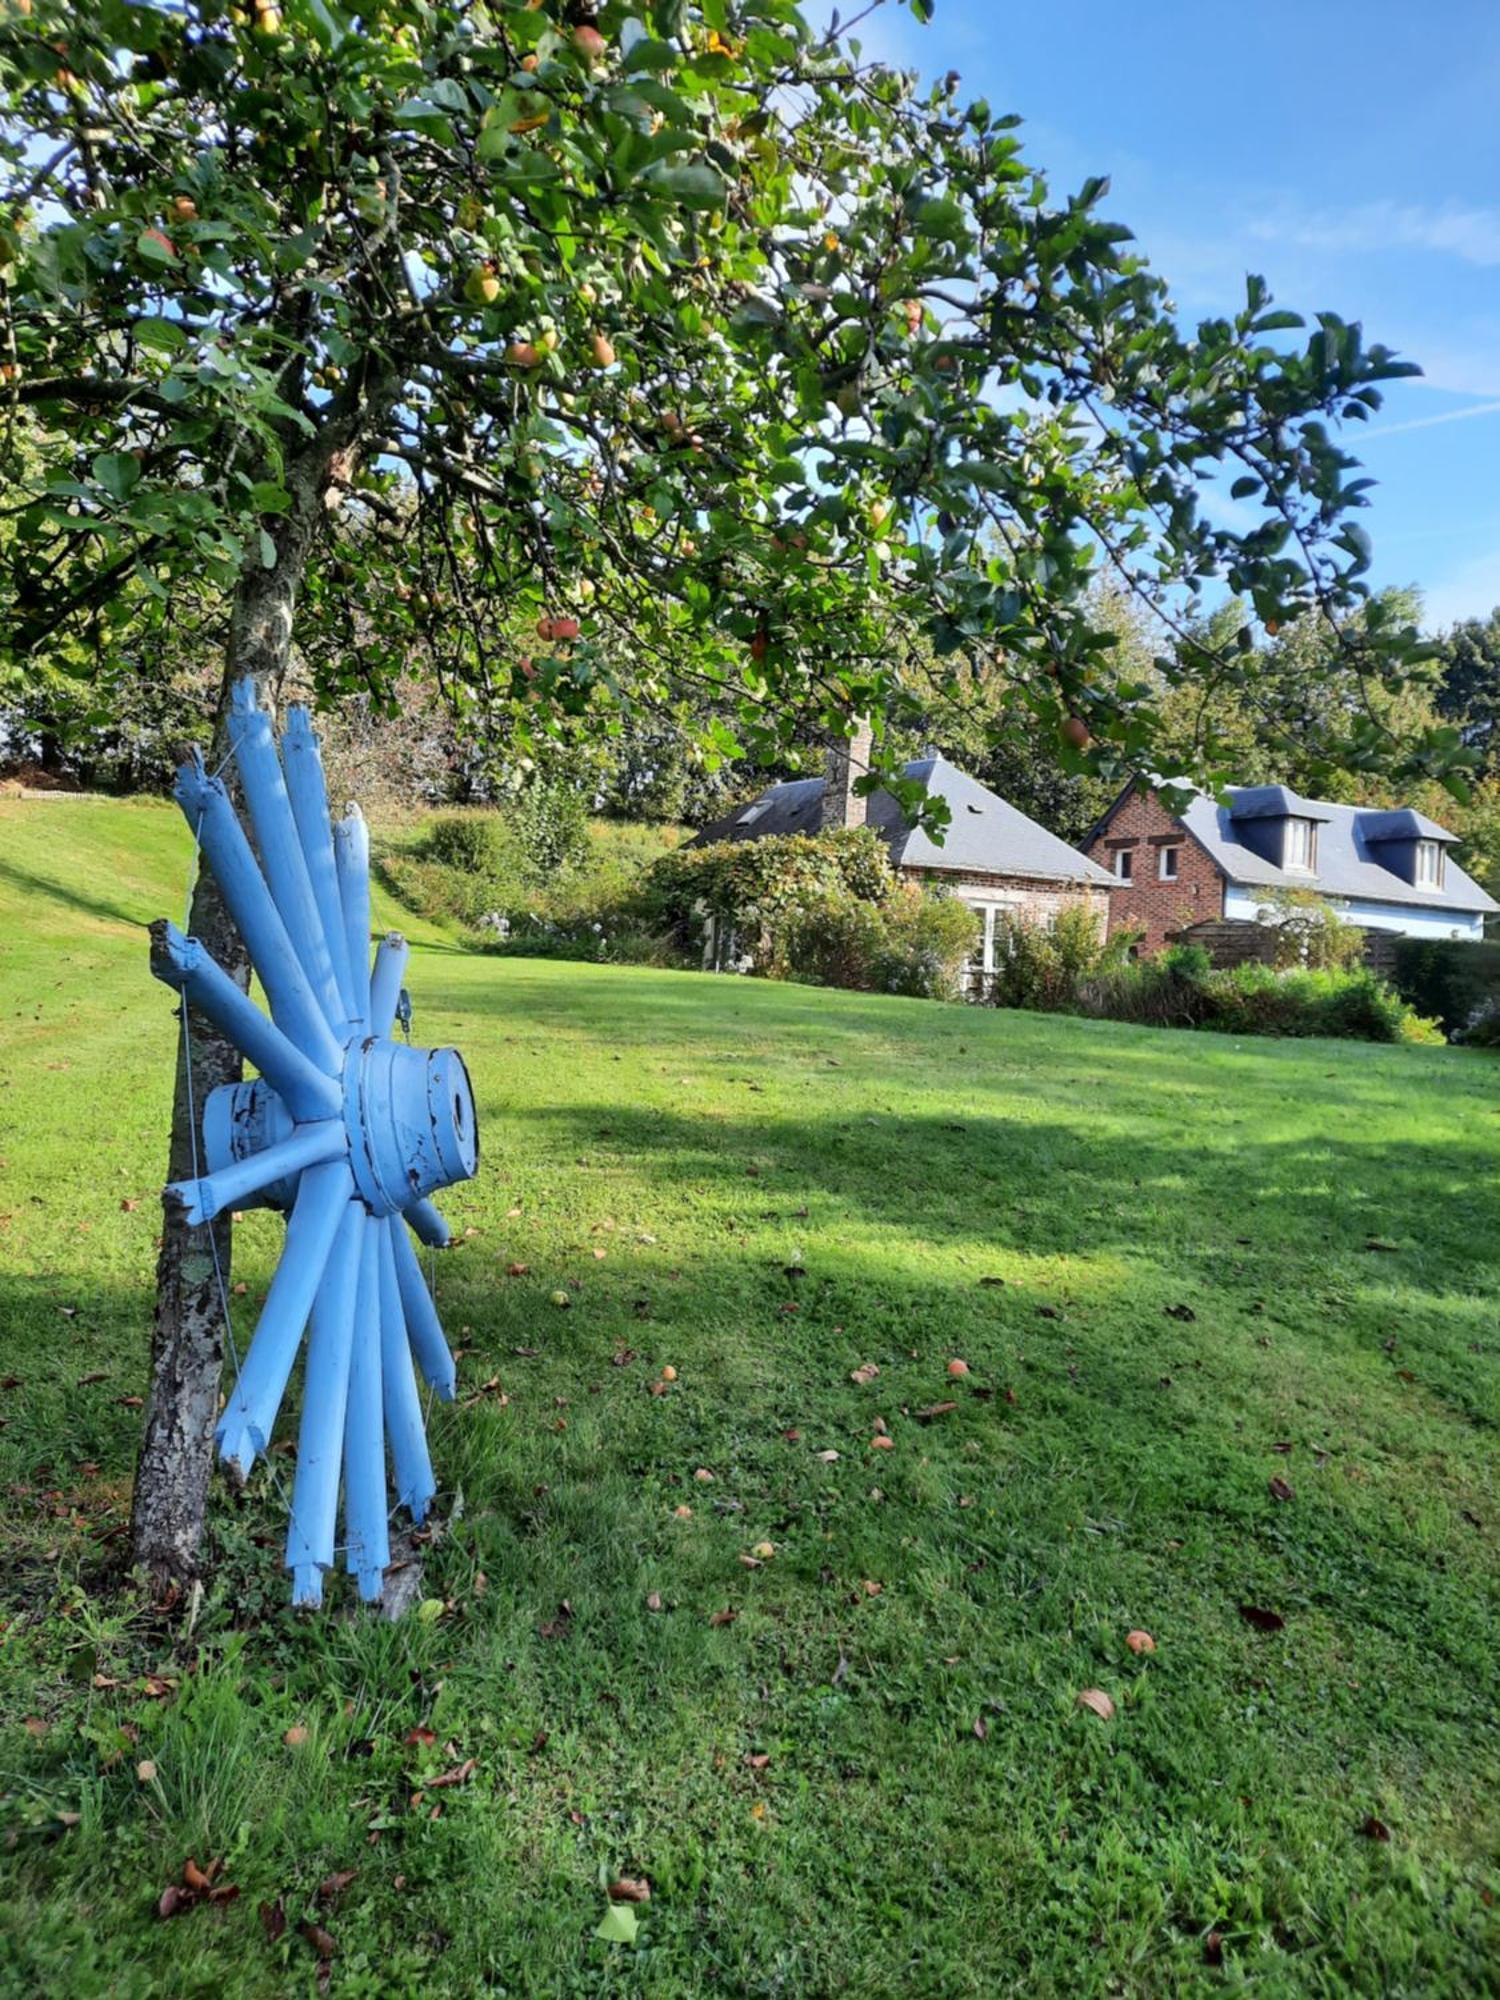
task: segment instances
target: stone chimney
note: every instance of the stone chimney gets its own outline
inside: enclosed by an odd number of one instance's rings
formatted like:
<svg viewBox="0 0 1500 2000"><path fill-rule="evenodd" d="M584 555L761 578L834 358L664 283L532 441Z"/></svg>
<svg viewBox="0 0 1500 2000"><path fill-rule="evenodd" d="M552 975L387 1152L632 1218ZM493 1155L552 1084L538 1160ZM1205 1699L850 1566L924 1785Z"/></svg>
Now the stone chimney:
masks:
<svg viewBox="0 0 1500 2000"><path fill-rule="evenodd" d="M874 730L869 720L862 718L854 722L851 736L834 739L828 750L825 785L819 820L819 832L865 825L867 817L868 798L855 792L855 783L870 770Z"/></svg>

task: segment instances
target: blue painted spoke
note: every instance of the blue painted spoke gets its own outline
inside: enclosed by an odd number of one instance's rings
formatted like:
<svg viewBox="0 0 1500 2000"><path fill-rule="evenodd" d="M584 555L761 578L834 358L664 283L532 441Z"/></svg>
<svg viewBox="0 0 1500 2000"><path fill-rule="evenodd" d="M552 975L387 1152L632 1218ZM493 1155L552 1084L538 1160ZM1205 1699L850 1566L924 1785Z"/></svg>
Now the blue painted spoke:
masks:
<svg viewBox="0 0 1500 2000"><path fill-rule="evenodd" d="M331 1028L342 1029L347 1011L335 978L333 963L267 712L257 704L252 681L238 683L232 701L227 725L266 878L278 911Z"/></svg>
<svg viewBox="0 0 1500 2000"><path fill-rule="evenodd" d="M386 1221L408 1336L423 1377L441 1400L451 1401L456 1393L456 1368L428 1288L402 1218L394 1215Z"/></svg>
<svg viewBox="0 0 1500 2000"><path fill-rule="evenodd" d="M343 1055L281 918L222 782L207 776L197 758L179 769L174 793L189 823L193 827L266 993L274 1021L317 1067L337 1076Z"/></svg>
<svg viewBox="0 0 1500 2000"><path fill-rule="evenodd" d="M380 1271L382 1385L385 1426L390 1445L397 1501L408 1509L414 1520L421 1523L436 1492L396 1269L390 1223L372 1225L379 1241Z"/></svg>
<svg viewBox="0 0 1500 2000"><path fill-rule="evenodd" d="M321 1603L323 1574L333 1565L349 1374L365 1213L358 1201L347 1201L311 1313L295 1480L285 1562L293 1574L293 1604L312 1608Z"/></svg>
<svg viewBox="0 0 1500 2000"><path fill-rule="evenodd" d="M370 1032L378 1036L391 1035L410 951L407 941L400 933L389 932L381 941L377 949L371 981L370 1008Z"/></svg>
<svg viewBox="0 0 1500 2000"><path fill-rule="evenodd" d="M368 831L357 806L351 805L333 830L340 901L349 964L354 1015L361 1024L368 1023L370 994L370 904Z"/></svg>
<svg viewBox="0 0 1500 2000"><path fill-rule="evenodd" d="M356 1320L354 1329L345 1424L344 1482L346 1567L356 1577L361 1597L368 1602L380 1598L389 1557L382 1399L379 1223L367 1216L363 1223Z"/></svg>
<svg viewBox="0 0 1500 2000"><path fill-rule="evenodd" d="M323 1073L240 990L197 939L185 937L172 923L161 920L151 926L152 944L151 968L155 976L182 994L221 1029L280 1095L294 1119L304 1121L338 1117L343 1106L340 1085Z"/></svg>
<svg viewBox="0 0 1500 2000"><path fill-rule="evenodd" d="M281 746L286 785L317 908L346 1019L354 1019L355 1004L343 924L325 778L318 739L305 707L295 703L288 711Z"/></svg>
<svg viewBox="0 0 1500 2000"><path fill-rule="evenodd" d="M324 1162L344 1159L347 1153L347 1136L341 1119L329 1119L296 1127L290 1137L197 1179L169 1184L166 1195L183 1203L189 1225L198 1226L278 1180Z"/></svg>
<svg viewBox="0 0 1500 2000"><path fill-rule="evenodd" d="M215 1433L223 1459L237 1463L242 1474L248 1473L257 1455L265 1450L344 1209L354 1194L352 1179L343 1161L315 1167L305 1173L287 1227L287 1240L240 1375Z"/></svg>
<svg viewBox="0 0 1500 2000"><path fill-rule="evenodd" d="M403 1211L412 1228L424 1244L432 1248L442 1249L448 1247L452 1240L451 1230L446 1220L430 1200L422 1199L408 1204Z"/></svg>

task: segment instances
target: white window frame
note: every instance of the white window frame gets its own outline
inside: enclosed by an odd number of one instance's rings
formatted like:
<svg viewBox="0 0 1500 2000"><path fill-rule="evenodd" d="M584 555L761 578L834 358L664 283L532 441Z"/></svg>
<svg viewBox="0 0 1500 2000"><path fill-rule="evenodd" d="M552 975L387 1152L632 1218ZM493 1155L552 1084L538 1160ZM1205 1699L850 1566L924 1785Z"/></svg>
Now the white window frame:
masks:
<svg viewBox="0 0 1500 2000"><path fill-rule="evenodd" d="M1415 847L1414 864L1414 885L1420 888L1440 889L1443 885L1444 859L1443 844L1435 840L1418 840Z"/></svg>
<svg viewBox="0 0 1500 2000"><path fill-rule="evenodd" d="M1180 853L1180 843L1166 843L1158 849L1158 879L1163 882L1176 882L1179 878L1178 858ZM1172 865L1168 866L1169 858Z"/></svg>
<svg viewBox="0 0 1500 2000"><path fill-rule="evenodd" d="M1290 816L1285 823L1282 866L1287 871L1312 875L1316 872L1316 821L1300 816ZM1293 848L1294 839L1304 848L1305 859L1294 855Z"/></svg>
<svg viewBox="0 0 1500 2000"><path fill-rule="evenodd" d="M1133 870L1134 848L1122 847L1115 850L1115 866L1114 871L1116 879L1124 883L1132 883L1134 879Z"/></svg>

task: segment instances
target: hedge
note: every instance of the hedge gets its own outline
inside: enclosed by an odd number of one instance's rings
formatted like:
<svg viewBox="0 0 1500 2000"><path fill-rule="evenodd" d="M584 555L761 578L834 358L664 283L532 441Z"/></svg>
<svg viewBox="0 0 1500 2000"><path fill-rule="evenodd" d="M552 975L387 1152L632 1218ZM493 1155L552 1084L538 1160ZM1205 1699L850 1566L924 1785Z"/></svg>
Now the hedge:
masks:
<svg viewBox="0 0 1500 2000"><path fill-rule="evenodd" d="M1500 1003L1500 943L1403 937L1395 943L1392 976L1394 987L1420 1014L1435 1017L1448 1035L1459 1035L1475 1017Z"/></svg>

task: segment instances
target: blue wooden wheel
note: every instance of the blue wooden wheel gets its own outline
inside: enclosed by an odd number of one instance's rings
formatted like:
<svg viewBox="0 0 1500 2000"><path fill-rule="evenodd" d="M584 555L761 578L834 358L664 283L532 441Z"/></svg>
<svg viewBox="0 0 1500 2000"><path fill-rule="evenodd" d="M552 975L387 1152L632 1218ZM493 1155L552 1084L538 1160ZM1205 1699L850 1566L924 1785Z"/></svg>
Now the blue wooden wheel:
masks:
<svg viewBox="0 0 1500 2000"><path fill-rule="evenodd" d="M245 1474L266 1449L306 1331L302 1411L286 1553L296 1605L317 1607L332 1562L342 1485L345 1561L367 1602L379 1598L390 1557L387 1446L396 1504L423 1521L436 1491L419 1398L417 1369L440 1399L453 1398L455 1369L407 1228L435 1247L450 1236L429 1195L477 1172L478 1142L472 1086L456 1049L418 1050L392 1040L409 950L399 933L387 934L370 960L369 836L355 805L332 826L319 747L305 708L291 708L279 748L249 679L234 687L228 733L254 835L254 850L223 783L196 757L179 770L175 793L244 942L270 1011L262 1013L200 944L163 919L152 925L151 971L214 1022L258 1069L258 1077L213 1091L202 1109L201 1174L165 1190L195 1226L232 1207L271 1206L287 1213L285 1245L249 1348L215 1435L220 1454Z"/></svg>

